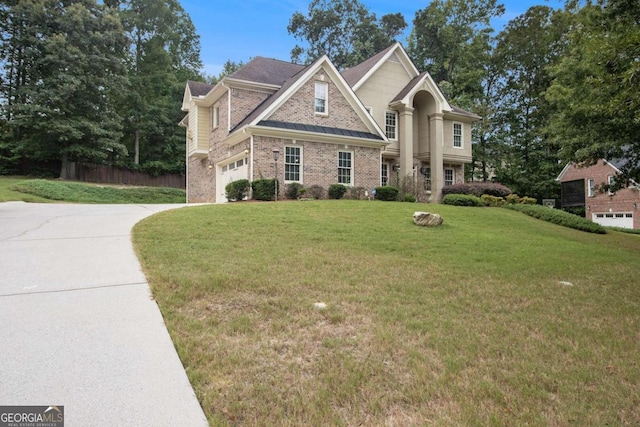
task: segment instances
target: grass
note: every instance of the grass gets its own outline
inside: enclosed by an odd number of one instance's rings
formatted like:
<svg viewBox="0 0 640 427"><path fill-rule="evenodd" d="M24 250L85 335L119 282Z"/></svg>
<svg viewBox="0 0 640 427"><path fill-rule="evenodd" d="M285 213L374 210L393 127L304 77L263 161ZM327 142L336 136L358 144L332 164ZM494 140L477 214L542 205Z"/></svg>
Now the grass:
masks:
<svg viewBox="0 0 640 427"><path fill-rule="evenodd" d="M121 204L138 203L144 204L165 203L185 203L185 191L173 188L141 187L134 187L90 184L84 183L54 180L33 179L29 180L21 180L3 177L0 180L0 201L18 200L38 202L47 201L59 201L81 203Z"/></svg>
<svg viewBox="0 0 640 427"><path fill-rule="evenodd" d="M199 207L160 213L136 225L133 241L185 369L211 425L305 425L564 426L640 425L640 287L637 270L640 241L635 236L614 232L601 236L557 226L505 209L473 209L440 205L346 201L243 203ZM446 223L437 229L420 228L412 224L412 213L419 209L441 214ZM327 309L314 308L316 302L327 303Z"/></svg>
<svg viewBox="0 0 640 427"><path fill-rule="evenodd" d="M15 189L16 184L23 182L28 179L24 177L17 177L13 176L9 177L5 176L0 176L0 202L15 201L19 201L43 203L51 202L52 200L26 193L21 192Z"/></svg>

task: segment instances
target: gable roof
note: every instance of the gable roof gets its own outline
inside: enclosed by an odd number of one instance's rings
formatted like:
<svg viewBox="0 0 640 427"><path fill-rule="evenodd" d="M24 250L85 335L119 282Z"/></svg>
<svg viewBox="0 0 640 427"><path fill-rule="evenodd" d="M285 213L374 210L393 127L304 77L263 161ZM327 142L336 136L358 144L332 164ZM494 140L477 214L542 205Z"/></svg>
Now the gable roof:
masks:
<svg viewBox="0 0 640 427"><path fill-rule="evenodd" d="M391 50L395 47L395 44L392 44L384 50L380 52L361 63L353 67L343 70L342 74L348 84L352 87L363 77Z"/></svg>
<svg viewBox="0 0 640 427"><path fill-rule="evenodd" d="M244 66L230 75L228 79L234 79L271 85L281 86L290 78L306 67L304 66L284 61L261 57L255 57Z"/></svg>
<svg viewBox="0 0 640 427"><path fill-rule="evenodd" d="M419 74L419 72L400 43L396 42L389 47L370 58L352 68L343 71L344 78L355 92L371 76L389 59L394 55L407 72L409 77L413 78Z"/></svg>
<svg viewBox="0 0 640 427"><path fill-rule="evenodd" d="M370 133L365 132L361 135L353 134L347 135L326 130L335 128L315 127L308 127L306 131L337 135L341 135L359 138L370 139L374 136L382 143L387 141L382 130L367 111L362 103L326 55L324 55L309 66L303 67L294 75L283 83L277 91L267 98L230 132L229 138L232 138L234 134L238 134L241 129L256 126L264 126L265 122L270 122L266 119L294 94L321 69L325 71L365 125L369 129ZM293 130L290 125L278 125L279 129Z"/></svg>
<svg viewBox="0 0 640 427"><path fill-rule="evenodd" d="M605 159L601 159L604 165L608 165L617 174L621 173L621 169L630 161L624 158L622 159L615 159L610 161ZM573 166L580 167L573 162L570 162L565 165L563 169L557 177L555 181L561 182L568 170ZM631 179L633 186L638 185L635 180Z"/></svg>
<svg viewBox="0 0 640 427"><path fill-rule="evenodd" d="M411 104L408 100L420 90L423 85L426 85L437 103L438 110L452 112L454 111L441 91L428 72L423 72L412 79L396 96L389 104L400 103L407 105ZM461 111L465 111L460 109L459 109Z"/></svg>
<svg viewBox="0 0 640 427"><path fill-rule="evenodd" d="M195 97L204 96L212 89L214 88L214 86L206 83L192 81L188 79L187 83L191 96Z"/></svg>

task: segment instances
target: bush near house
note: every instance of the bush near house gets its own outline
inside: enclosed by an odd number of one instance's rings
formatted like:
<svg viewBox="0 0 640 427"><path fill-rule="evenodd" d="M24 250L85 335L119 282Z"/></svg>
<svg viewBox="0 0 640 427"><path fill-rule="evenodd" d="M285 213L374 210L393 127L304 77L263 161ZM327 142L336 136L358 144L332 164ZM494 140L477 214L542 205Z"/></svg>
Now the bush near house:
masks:
<svg viewBox="0 0 640 427"><path fill-rule="evenodd" d="M259 179L252 182L251 186L253 191L253 200L269 201L274 199L275 192L276 186L276 179Z"/></svg>
<svg viewBox="0 0 640 427"><path fill-rule="evenodd" d="M301 190L303 190L303 186L299 183L292 183L287 185L285 192L285 196L287 199L294 200L298 199L303 193Z"/></svg>
<svg viewBox="0 0 640 427"><path fill-rule="evenodd" d="M226 196L229 201L241 201L247 197L248 192L250 185L248 179L241 179L239 180L233 181L226 185L225 190Z"/></svg>
<svg viewBox="0 0 640 427"><path fill-rule="evenodd" d="M486 206L483 200L477 196L465 194L447 194L442 201L443 204L457 206L480 207Z"/></svg>
<svg viewBox="0 0 640 427"><path fill-rule="evenodd" d="M344 195L346 193L347 189L344 185L340 184L333 184L329 186L328 193L329 198L334 199L341 199Z"/></svg>
<svg viewBox="0 0 640 427"><path fill-rule="evenodd" d="M375 196L375 200L388 201L397 201L399 192L398 188L390 186L380 186L375 188L376 193Z"/></svg>
<svg viewBox="0 0 640 427"><path fill-rule="evenodd" d="M540 205L526 204L507 204L503 207L513 210L521 212L532 217L563 226L586 232L601 234L606 234L605 228L598 224L558 209L554 209Z"/></svg>
<svg viewBox="0 0 640 427"><path fill-rule="evenodd" d="M313 185L308 188L308 189L307 193L314 199L318 200L323 199L324 195L324 188L321 186L317 185Z"/></svg>
<svg viewBox="0 0 640 427"><path fill-rule="evenodd" d="M445 186L442 191L443 196L450 194L458 194L473 195L477 197L480 197L485 194L497 197L506 197L512 193L512 190L502 184L485 182L472 182L470 183L462 183Z"/></svg>

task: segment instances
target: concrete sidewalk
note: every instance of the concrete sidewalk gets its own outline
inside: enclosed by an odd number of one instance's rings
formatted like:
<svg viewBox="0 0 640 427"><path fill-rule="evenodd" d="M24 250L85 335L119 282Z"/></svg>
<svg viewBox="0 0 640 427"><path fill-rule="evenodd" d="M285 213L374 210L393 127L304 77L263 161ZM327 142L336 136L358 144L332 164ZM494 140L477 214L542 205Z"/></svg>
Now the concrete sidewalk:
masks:
<svg viewBox="0 0 640 427"><path fill-rule="evenodd" d="M130 235L133 224L154 213L183 205L106 205L28 204L21 202L0 203L0 405L63 405L65 412L65 426L206 426L207 422L178 357L131 245Z"/></svg>

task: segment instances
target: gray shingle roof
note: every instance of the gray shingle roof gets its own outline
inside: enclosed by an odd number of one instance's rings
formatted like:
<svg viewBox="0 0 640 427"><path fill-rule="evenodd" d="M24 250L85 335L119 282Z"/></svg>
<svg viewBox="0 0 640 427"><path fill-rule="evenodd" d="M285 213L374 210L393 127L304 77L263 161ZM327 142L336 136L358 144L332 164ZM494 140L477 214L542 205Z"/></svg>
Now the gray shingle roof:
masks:
<svg viewBox="0 0 640 427"><path fill-rule="evenodd" d="M187 82L191 95L195 97L202 96L206 95L214 86L206 83L191 81L187 81Z"/></svg>
<svg viewBox="0 0 640 427"><path fill-rule="evenodd" d="M351 68L346 69L341 73L343 77L352 88L378 61L380 61L394 46L395 48L396 43L394 43L387 48L361 63Z"/></svg>
<svg viewBox="0 0 640 427"><path fill-rule="evenodd" d="M361 138L382 141L384 140L378 135L367 132L338 128L296 123L268 120L263 120L258 123L259 126L301 131L335 135Z"/></svg>
<svg viewBox="0 0 640 427"><path fill-rule="evenodd" d="M237 125L229 132L232 133L236 130L241 128L244 126L249 124L285 93L304 73L307 67L302 67L297 73L283 83L279 90L267 98L259 105L246 117ZM308 66L310 67L314 64Z"/></svg>
<svg viewBox="0 0 640 427"><path fill-rule="evenodd" d="M418 83L426 74L426 72L422 72L417 76L412 79L396 96L391 102L391 103L402 100Z"/></svg>
<svg viewBox="0 0 640 427"><path fill-rule="evenodd" d="M233 73L229 77L235 79L279 86L306 67L304 66L283 61L261 57L255 57L244 66Z"/></svg>

